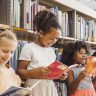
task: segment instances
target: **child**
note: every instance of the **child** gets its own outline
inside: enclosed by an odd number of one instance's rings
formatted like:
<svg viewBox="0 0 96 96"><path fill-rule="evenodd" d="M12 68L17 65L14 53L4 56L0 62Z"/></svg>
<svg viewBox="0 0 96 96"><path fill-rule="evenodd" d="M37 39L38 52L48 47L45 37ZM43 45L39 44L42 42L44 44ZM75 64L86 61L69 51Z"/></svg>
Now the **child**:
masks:
<svg viewBox="0 0 96 96"><path fill-rule="evenodd" d="M92 82L93 80L93 84L96 92L96 69L93 77L93 78ZM96 51L95 51L92 56L95 56L96 58Z"/></svg>
<svg viewBox="0 0 96 96"><path fill-rule="evenodd" d="M92 79L90 75L93 74L93 70L94 70L93 65L92 63L90 67L89 63L88 63L85 65L88 49L87 51L87 47L85 43L80 41L78 41L74 43L71 43L65 47L64 46L64 50L63 52L61 61L64 63L70 65L68 66L72 65L71 67L72 70L68 72L67 84L68 90L69 88L68 95L69 96L96 96L96 94L92 83ZM74 64L76 65L73 66L73 64Z"/></svg>
<svg viewBox="0 0 96 96"><path fill-rule="evenodd" d="M42 81L40 82L39 82L37 86L35 86L32 90L32 96L58 96L56 88L54 84L53 80L50 80L46 78L44 78L44 74L47 74L51 71L46 67L48 66L53 62L57 59L56 58L53 48L50 47L57 41L59 36L61 32L60 30L61 28L58 22L56 17L52 12L45 10L38 12L34 19L33 23L34 25L34 31L36 31L38 35L38 38L33 42L26 45L23 48L21 52L20 59L19 57L19 62L17 68L17 72L20 76L23 79L27 79L26 82L26 86L29 87L33 85L40 80Z"/></svg>
<svg viewBox="0 0 96 96"><path fill-rule="evenodd" d="M21 83L21 80L18 75L16 75L12 67L8 64L7 65L8 62L11 58L12 57L15 50L17 46L17 38L16 37L11 31L7 30L4 28L4 30L3 28L1 32L0 30L0 94L1 94L11 87L12 86L18 86L19 87ZM1 27L4 25L0 26Z"/></svg>

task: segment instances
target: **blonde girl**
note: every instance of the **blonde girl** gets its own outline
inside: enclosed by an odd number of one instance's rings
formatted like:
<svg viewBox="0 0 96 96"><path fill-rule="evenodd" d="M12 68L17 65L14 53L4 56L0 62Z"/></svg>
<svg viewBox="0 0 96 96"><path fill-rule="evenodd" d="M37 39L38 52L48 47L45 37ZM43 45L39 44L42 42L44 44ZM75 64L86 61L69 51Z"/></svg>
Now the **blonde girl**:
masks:
<svg viewBox="0 0 96 96"><path fill-rule="evenodd" d="M15 35L15 34L8 30L5 29L7 28L2 29L1 27L0 30L0 94L1 94L11 87L12 86L20 86L21 82L21 80L18 75L16 75L15 71L13 69L10 65L9 63L8 65L8 62L11 58L12 57L17 46L17 39Z"/></svg>

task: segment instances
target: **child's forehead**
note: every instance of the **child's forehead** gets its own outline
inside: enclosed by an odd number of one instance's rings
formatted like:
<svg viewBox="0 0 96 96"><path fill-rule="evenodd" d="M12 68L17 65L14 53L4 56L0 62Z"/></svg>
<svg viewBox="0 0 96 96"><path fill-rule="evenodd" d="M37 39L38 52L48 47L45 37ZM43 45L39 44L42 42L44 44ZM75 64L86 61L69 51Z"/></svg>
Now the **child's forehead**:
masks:
<svg viewBox="0 0 96 96"><path fill-rule="evenodd" d="M0 46L5 47L3 46L8 47L10 46L11 47L16 47L17 46L17 42L16 42L13 40L8 39L6 38L2 38L0 41Z"/></svg>

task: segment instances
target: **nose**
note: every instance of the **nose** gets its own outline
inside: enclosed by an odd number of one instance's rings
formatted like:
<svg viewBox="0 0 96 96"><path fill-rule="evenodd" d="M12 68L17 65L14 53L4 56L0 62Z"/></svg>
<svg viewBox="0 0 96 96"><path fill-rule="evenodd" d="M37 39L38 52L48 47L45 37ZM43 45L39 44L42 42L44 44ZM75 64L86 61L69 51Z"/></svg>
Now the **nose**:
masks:
<svg viewBox="0 0 96 96"><path fill-rule="evenodd" d="M9 52L5 55L5 59L7 59L11 58L11 53Z"/></svg>
<svg viewBox="0 0 96 96"><path fill-rule="evenodd" d="M53 40L49 41L53 44L58 40L56 39Z"/></svg>
<svg viewBox="0 0 96 96"><path fill-rule="evenodd" d="M85 54L84 53L82 57L86 59L87 55Z"/></svg>

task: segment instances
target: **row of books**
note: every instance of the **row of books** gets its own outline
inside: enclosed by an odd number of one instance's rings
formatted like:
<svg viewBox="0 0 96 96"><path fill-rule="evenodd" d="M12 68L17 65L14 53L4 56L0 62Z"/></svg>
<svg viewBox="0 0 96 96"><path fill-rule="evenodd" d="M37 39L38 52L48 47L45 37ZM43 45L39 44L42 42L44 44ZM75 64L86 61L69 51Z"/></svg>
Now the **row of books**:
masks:
<svg viewBox="0 0 96 96"><path fill-rule="evenodd" d="M21 1L20 3L21 0L14 0L13 5L14 5L13 8L13 18L14 18L13 22L13 26L20 27L22 27L29 30L33 30L33 20L34 16L38 13L36 12L47 9L53 12L58 18L58 20L62 28L62 37L70 37L78 39L83 40L91 41L92 32L93 32L93 36L96 37L96 24L94 20L84 20L86 19L77 14L75 13L77 12L73 11L62 12L62 10L59 10L58 6L54 6L50 8L47 8L46 6L39 4L39 1L37 0L34 1L30 0L22 0L22 3ZM96 38L94 38L94 41L96 41Z"/></svg>
<svg viewBox="0 0 96 96"><path fill-rule="evenodd" d="M96 24L94 20L86 20L82 17L78 15L76 15L76 38L82 40L91 41L92 41L92 43L94 41L95 43L96 39L95 36L96 38ZM94 40L93 41L91 39L92 35L94 38Z"/></svg>

